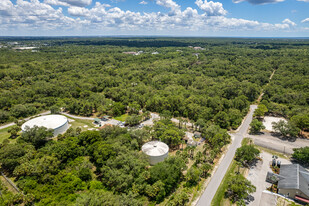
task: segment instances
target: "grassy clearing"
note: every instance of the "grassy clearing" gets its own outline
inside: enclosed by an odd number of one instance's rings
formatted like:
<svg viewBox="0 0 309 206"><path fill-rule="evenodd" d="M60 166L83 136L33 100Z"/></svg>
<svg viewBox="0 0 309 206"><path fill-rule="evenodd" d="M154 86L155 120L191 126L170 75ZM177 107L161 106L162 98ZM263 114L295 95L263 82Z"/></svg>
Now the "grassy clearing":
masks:
<svg viewBox="0 0 309 206"><path fill-rule="evenodd" d="M238 167L235 160L233 160L228 169L213 199L211 205L215 206L224 205L232 205L229 200L225 198L225 191L226 191L228 186L227 181L231 176L237 172L239 168ZM242 145L250 144L251 140L252 139L246 138L245 137L242 141ZM241 174L245 174L247 169L245 168L241 168L239 171Z"/></svg>
<svg viewBox="0 0 309 206"><path fill-rule="evenodd" d="M10 143L15 143L17 138L15 139L10 139L9 136L10 138L10 133L8 131L9 129L13 127L14 126L11 126L0 130L0 144L4 141L2 140L9 139Z"/></svg>
<svg viewBox="0 0 309 206"><path fill-rule="evenodd" d="M129 115L127 114L123 114L123 115L116 117L113 119L124 122Z"/></svg>
<svg viewBox="0 0 309 206"><path fill-rule="evenodd" d="M69 123L73 129L77 129L75 128L80 127L82 128L82 131L88 130L88 128L94 128L94 125L92 120L74 119L76 118L69 117L65 115L63 116L65 116L69 119L75 120L70 122ZM89 127L84 127L86 125Z"/></svg>
<svg viewBox="0 0 309 206"><path fill-rule="evenodd" d="M19 193L11 186L12 185L8 183L3 176L0 176L0 180L7 189L14 194L15 194Z"/></svg>
<svg viewBox="0 0 309 206"><path fill-rule="evenodd" d="M76 120L72 122L70 122L72 128L75 129L78 127L79 127L83 130L81 131L85 131L89 129L90 128L94 128L94 124L93 126L92 121L88 120ZM84 121L88 121L89 122L84 122ZM86 126L88 127L85 127Z"/></svg>
<svg viewBox="0 0 309 206"><path fill-rule="evenodd" d="M9 138L10 136L9 132L7 131L12 127L14 127L12 126L10 127L8 127L0 130L0 143L4 142L2 141Z"/></svg>

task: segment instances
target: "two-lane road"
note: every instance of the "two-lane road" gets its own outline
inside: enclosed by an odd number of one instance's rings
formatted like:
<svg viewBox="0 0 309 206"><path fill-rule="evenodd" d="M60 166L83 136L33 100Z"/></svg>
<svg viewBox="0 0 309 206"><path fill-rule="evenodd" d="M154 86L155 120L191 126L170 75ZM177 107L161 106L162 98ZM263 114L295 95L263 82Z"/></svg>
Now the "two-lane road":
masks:
<svg viewBox="0 0 309 206"><path fill-rule="evenodd" d="M226 172L234 157L237 148L239 148L244 137L247 133L248 129L253 117L253 113L254 111L257 107L257 105L250 105L250 110L242 124L239 128L237 133L231 134L229 134L233 136L233 141L228 150L217 169L213 176L212 176L210 181L205 190L200 198L197 203L198 206L210 206L213 198L214 197L219 186L224 177Z"/></svg>

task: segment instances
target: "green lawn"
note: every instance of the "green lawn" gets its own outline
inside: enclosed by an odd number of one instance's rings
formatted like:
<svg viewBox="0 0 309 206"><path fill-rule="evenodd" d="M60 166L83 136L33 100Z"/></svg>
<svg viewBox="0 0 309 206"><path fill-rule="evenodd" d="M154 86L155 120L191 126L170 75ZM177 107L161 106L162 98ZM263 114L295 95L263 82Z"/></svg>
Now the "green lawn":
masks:
<svg viewBox="0 0 309 206"><path fill-rule="evenodd" d="M0 143L4 142L2 141L8 138L11 144L12 143L16 142L16 139L10 139L9 138L10 137L10 133L8 131L9 129L13 127L14 126L11 126L0 130Z"/></svg>
<svg viewBox="0 0 309 206"><path fill-rule="evenodd" d="M92 120L87 120L77 119L70 117L67 116L63 114L65 116L69 119L75 120L71 122L68 123L72 126L71 127L75 129L75 128L80 127L82 128L82 131L88 130L88 128L94 128L94 125ZM84 127L86 125L89 127Z"/></svg>
<svg viewBox="0 0 309 206"><path fill-rule="evenodd" d="M127 114L123 114L123 115L113 118L116 119L116 120L124 122L129 115Z"/></svg>

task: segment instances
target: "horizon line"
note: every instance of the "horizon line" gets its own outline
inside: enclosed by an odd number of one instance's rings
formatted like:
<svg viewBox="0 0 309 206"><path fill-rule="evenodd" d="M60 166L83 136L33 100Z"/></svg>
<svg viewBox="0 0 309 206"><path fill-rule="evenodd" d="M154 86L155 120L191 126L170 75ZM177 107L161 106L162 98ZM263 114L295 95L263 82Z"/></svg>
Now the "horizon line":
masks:
<svg viewBox="0 0 309 206"><path fill-rule="evenodd" d="M169 38L248 38L252 39L256 38L256 39L260 38L264 38L271 39L269 38L280 39L309 39L309 37L300 37L302 36L296 37L298 36L292 37L281 37L267 36L263 37L255 36L257 37L249 36L184 36L164 35L57 35L49 36L45 35L39 36L33 36L27 35L23 36L19 35L5 35L1 36L0 34L0 38L38 38L42 37L49 38L67 38L71 37L78 38L92 38L96 37L97 38L116 37L124 37L122 38L131 37L144 37L149 38L153 37L158 38L162 37Z"/></svg>

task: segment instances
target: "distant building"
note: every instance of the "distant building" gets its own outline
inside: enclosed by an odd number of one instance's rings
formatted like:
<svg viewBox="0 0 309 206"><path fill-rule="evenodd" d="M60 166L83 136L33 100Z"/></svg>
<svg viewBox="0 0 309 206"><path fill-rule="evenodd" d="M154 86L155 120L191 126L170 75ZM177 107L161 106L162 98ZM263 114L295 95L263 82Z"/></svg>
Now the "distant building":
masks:
<svg viewBox="0 0 309 206"><path fill-rule="evenodd" d="M134 52L130 51L132 52L122 52L125 54L135 55L136 56L141 54L145 52L143 51Z"/></svg>
<svg viewBox="0 0 309 206"><path fill-rule="evenodd" d="M204 50L204 48L200 47L194 47L195 50Z"/></svg>
<svg viewBox="0 0 309 206"><path fill-rule="evenodd" d="M101 123L101 119L97 118L95 118L94 121L95 124L100 124Z"/></svg>
<svg viewBox="0 0 309 206"><path fill-rule="evenodd" d="M201 133L199 132L194 132L194 138L201 138Z"/></svg>
<svg viewBox="0 0 309 206"><path fill-rule="evenodd" d="M304 168L298 164L289 164L287 165L281 165L280 169L278 185L278 193L280 193L291 198L295 199L304 203L309 203L309 172Z"/></svg>
<svg viewBox="0 0 309 206"><path fill-rule="evenodd" d="M36 47L15 47L11 49L18 50L32 50L38 48Z"/></svg>
<svg viewBox="0 0 309 206"><path fill-rule="evenodd" d="M18 45L20 43L16 42L7 42L8 45Z"/></svg>
<svg viewBox="0 0 309 206"><path fill-rule="evenodd" d="M137 55L139 54L136 52L123 52L124 54Z"/></svg>
<svg viewBox="0 0 309 206"><path fill-rule="evenodd" d="M195 140L194 142L193 136L194 138L194 134L190 132L185 132L185 137L183 138L189 147L190 146L197 146L198 144Z"/></svg>
<svg viewBox="0 0 309 206"><path fill-rule="evenodd" d="M106 115L102 117L101 120L104 121L108 121L110 117L111 116Z"/></svg>

